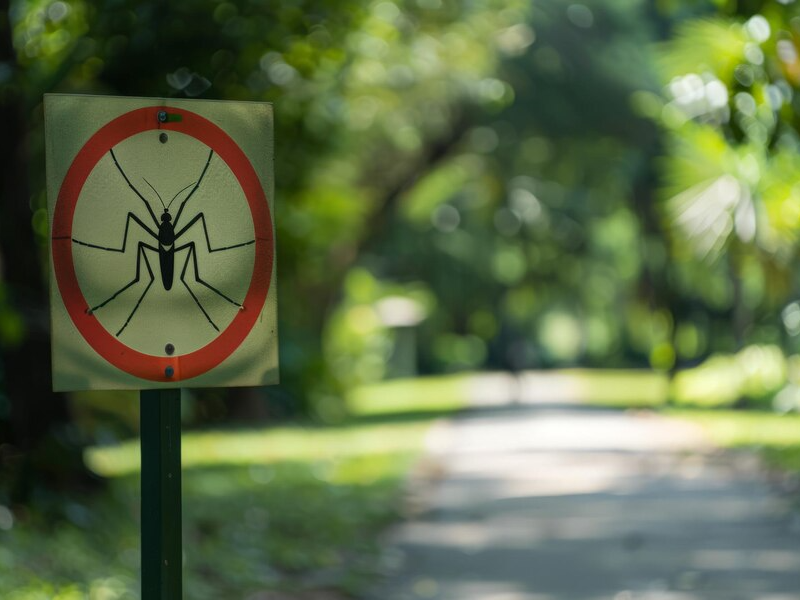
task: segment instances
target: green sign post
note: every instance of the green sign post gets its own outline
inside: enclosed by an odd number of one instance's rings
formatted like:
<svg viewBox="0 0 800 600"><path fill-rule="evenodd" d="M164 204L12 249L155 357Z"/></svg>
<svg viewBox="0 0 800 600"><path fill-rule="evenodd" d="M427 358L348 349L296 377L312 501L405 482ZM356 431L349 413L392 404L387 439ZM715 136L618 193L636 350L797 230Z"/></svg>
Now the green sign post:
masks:
<svg viewBox="0 0 800 600"><path fill-rule="evenodd" d="M180 389L146 390L141 392L140 404L141 408L141 539L142 599L172 600L181 598L182 580L182 546L181 453Z"/></svg>
<svg viewBox="0 0 800 600"><path fill-rule="evenodd" d="M147 600L179 600L182 588L180 387L260 386L278 383L276 281L273 213L273 130L271 105L261 103L60 95L45 95L45 121L51 269L51 311L53 386L56 391L133 389L141 390L142 526L142 597Z"/></svg>

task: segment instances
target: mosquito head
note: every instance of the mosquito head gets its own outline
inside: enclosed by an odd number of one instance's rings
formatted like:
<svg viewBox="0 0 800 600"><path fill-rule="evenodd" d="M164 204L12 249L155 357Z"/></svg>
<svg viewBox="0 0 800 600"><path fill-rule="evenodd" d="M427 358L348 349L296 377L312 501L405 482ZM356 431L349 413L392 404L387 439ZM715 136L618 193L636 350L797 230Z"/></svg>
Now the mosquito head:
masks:
<svg viewBox="0 0 800 600"><path fill-rule="evenodd" d="M168 208L164 208L164 212L161 216L161 221L164 222L170 222L172 217L171 216L169 212Z"/></svg>

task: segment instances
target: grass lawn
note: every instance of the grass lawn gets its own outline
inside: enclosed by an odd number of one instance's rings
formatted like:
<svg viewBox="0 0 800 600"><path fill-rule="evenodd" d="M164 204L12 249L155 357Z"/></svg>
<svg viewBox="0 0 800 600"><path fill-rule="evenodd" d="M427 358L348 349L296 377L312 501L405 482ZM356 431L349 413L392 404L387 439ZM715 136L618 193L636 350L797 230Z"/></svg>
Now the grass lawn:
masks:
<svg viewBox="0 0 800 600"><path fill-rule="evenodd" d="M717 445L727 448L747 448L757 450L770 465L788 471L800 473L800 414L780 414L769 412L750 410L692 409L666 409L663 414L694 422L702 426Z"/></svg>
<svg viewBox="0 0 800 600"><path fill-rule="evenodd" d="M757 450L769 465L788 471L800 473L800 414L780 414L766 410L689 407L674 408L668 404L669 394L668 380L664 374L646 371L606 370L575 370L557 371L561 375L574 377L581 400L590 404L618 408L651 408L666 416L678 418L696 423L703 427L713 442L723 448L744 448Z"/></svg>
<svg viewBox="0 0 800 600"><path fill-rule="evenodd" d="M647 370L621 369L566 369L553 371L552 375L573 380L569 390L579 399L588 403L603 406L621 408L638 408L657 407L666 403L669 393L669 381L665 373Z"/></svg>
<svg viewBox="0 0 800 600"><path fill-rule="evenodd" d="M187 432L183 437L184 583L185 597L194 600L277 600L290 597L265 594L279 590L302 600L335 600L359 593L387 566L379 544L380 533L402 513L402 482L421 451L424 436L435 419L463 408L470 393L469 375L389 382L356 390L349 399L353 417L339 426L322 427L309 424L293 424L267 428ZM66 517L53 522L37 512L17 510L13 515L0 505L0 597L4 600L132 600L139 599L139 450L136 440L115 446L90 448L86 454L87 465L110 480L105 492L91 497L57 497L58 512ZM553 381L589 403L622 408L650 407L667 416L693 421L704 427L715 442L724 447L757 449L774 466L800 473L800 416L740 410L674 408L667 405L668 387L663 375L640 371L567 370L552 373Z"/></svg>
<svg viewBox="0 0 800 600"><path fill-rule="evenodd" d="M328 590L332 599L361 591L384 567L378 540L380 532L398 517L402 507L402 481L421 450L424 437L434 418L457 411L466 401L466 379L460 376L391 382L358 390L350 400L354 418L337 427L289 425L270 428L186 433L183 438L184 596L193 600L245 599L260 600L268 590L281 590L302 596L305 590ZM110 479L107 491L89 498L59 498L65 519L54 526L37 513L13 514L13 527L0 529L0 597L6 600L130 600L139 598L139 443L133 441L117 446L88 449L86 459L91 468ZM0 512L0 525L8 524L8 516Z"/></svg>

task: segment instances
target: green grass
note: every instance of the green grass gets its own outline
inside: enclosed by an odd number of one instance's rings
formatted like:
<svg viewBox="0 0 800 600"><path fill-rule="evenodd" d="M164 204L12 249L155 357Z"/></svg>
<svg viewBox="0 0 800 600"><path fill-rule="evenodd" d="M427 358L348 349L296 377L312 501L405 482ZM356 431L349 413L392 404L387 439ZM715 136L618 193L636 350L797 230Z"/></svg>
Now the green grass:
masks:
<svg viewBox="0 0 800 600"><path fill-rule="evenodd" d="M700 403L694 406L684 398L680 409L669 405L669 382L665 374L650 371L573 369L553 372L560 377L571 377L570 392L582 401L593 405L624 409L629 408L652 408L667 416L690 421L701 425L714 443L723 448L756 450L769 465L788 471L800 473L800 414L781 414L761 409L750 409L708 408L702 397L704 392L713 395L717 389L707 378L702 381L705 388L689 390L688 398L701 397ZM719 403L716 398L710 398L707 403L715 404Z"/></svg>
<svg viewBox="0 0 800 600"><path fill-rule="evenodd" d="M770 465L785 470L800 473L800 414L779 414L771 412L750 410L690 409L667 409L663 414L700 424L715 444L725 448L745 448L757 450Z"/></svg>
<svg viewBox="0 0 800 600"><path fill-rule="evenodd" d="M184 434L182 438L182 465L187 469L219 465L239 466L285 462L297 462L309 464L319 461L330 463L371 455L404 453L417 447L427 428L428 420L420 419L407 422L374 422L350 424L329 428L292 425L266 429L214 431ZM109 477L138 473L140 466L139 445L137 440L112 447L91 448L86 453L86 462L96 473Z"/></svg>
<svg viewBox="0 0 800 600"><path fill-rule="evenodd" d="M379 415L384 417L414 414L420 415L449 413L464 407L470 392L470 375L450 375L417 379L395 380L361 388L354 391L348 399L348 403L353 413L362 417Z"/></svg>
<svg viewBox="0 0 800 600"><path fill-rule="evenodd" d="M357 391L350 400L354 418L341 426L327 427L291 425L260 429L194 432L183 435L184 585L186 599L248 598L271 590L327 589L343 596L360 591L382 570L379 533L401 513L403 480L421 450L425 434L436 416L450 414L465 404L466 378L445 377L384 383ZM89 498L61 497L58 504L66 518L54 525L36 513L18 511L13 528L0 532L0 596L5 600L129 600L138 599L139 539L139 444L133 441L112 447L92 448L86 452L87 465L111 480L106 493Z"/></svg>
<svg viewBox="0 0 800 600"><path fill-rule="evenodd" d="M185 597L197 600L257 597L267 591L327 590L344 597L364 589L383 568L378 536L402 511L402 483L421 450L423 439L433 420L464 407L471 389L468 375L395 381L358 389L348 400L353 417L340 426L286 425L268 428L190 432L183 436L184 487ZM86 452L87 465L111 480L107 490L97 497L59 497L59 509L66 518L53 523L38 513L17 511L13 528L2 530L7 521L0 506L0 597L4 600L138 600L139 538L138 443L132 441L112 447L93 447ZM721 447L757 449L775 467L800 473L800 415L782 415L760 411L673 408L667 407L668 385L664 375L645 371L568 370L553 373L554 382L568 382L568 390L588 403L621 408L655 408L667 416L699 423Z"/></svg>
<svg viewBox="0 0 800 600"><path fill-rule="evenodd" d="M665 373L646 370L637 370L567 369L553 372L559 376L572 378L574 382L570 391L580 400L590 404L618 408L641 408L662 406L667 400L669 393L669 381Z"/></svg>

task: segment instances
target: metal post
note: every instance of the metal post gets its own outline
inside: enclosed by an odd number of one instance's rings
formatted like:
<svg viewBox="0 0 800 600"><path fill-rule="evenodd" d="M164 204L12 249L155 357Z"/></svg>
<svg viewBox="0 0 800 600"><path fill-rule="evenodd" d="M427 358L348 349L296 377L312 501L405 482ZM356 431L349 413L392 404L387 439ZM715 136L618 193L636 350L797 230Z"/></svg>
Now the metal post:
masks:
<svg viewBox="0 0 800 600"><path fill-rule="evenodd" d="M181 454L180 389L146 390L140 393L141 421L141 556L142 600L178 600L182 598Z"/></svg>

